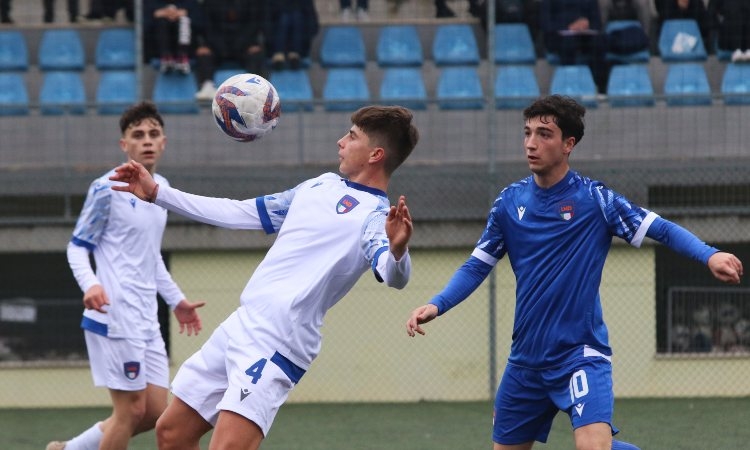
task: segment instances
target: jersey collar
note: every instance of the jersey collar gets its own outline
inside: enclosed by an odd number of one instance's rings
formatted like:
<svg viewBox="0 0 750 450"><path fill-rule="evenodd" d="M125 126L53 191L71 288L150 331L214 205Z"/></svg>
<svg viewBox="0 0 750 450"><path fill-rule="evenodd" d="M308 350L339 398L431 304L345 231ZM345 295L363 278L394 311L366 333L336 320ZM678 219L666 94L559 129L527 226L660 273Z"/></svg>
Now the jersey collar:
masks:
<svg viewBox="0 0 750 450"><path fill-rule="evenodd" d="M342 178L342 181L344 181L348 187L362 191L370 193L377 196L387 197L387 194L383 191L379 189L371 187L361 184Z"/></svg>

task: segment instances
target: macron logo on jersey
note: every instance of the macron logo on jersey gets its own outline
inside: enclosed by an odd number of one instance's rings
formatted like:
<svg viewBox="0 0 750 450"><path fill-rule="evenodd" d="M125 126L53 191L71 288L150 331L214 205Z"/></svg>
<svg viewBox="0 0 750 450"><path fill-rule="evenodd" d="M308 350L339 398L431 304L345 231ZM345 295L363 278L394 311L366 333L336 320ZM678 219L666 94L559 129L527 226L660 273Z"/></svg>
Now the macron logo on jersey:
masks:
<svg viewBox="0 0 750 450"><path fill-rule="evenodd" d="M519 206L517 209L518 215L518 219L521 220L523 218L526 208L525 206Z"/></svg>
<svg viewBox="0 0 750 450"><path fill-rule="evenodd" d="M340 199L337 204L336 208L337 214L344 214L349 212L355 208L359 203L359 201L350 195L346 195Z"/></svg>

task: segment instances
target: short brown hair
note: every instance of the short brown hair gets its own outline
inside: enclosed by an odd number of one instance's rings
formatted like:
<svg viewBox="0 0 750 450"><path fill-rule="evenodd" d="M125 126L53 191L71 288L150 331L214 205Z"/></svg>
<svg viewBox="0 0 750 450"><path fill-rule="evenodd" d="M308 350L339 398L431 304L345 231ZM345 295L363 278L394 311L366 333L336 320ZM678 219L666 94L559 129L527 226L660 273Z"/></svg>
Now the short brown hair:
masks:
<svg viewBox="0 0 750 450"><path fill-rule="evenodd" d="M552 95L538 99L524 110L523 114L526 121L536 117L550 117L560 129L562 133L562 138L575 137L575 145L580 142L584 134L584 124L583 120L586 110L584 106L580 105L577 101L570 97L558 95Z"/></svg>
<svg viewBox="0 0 750 450"><path fill-rule="evenodd" d="M419 132L412 123L413 115L409 109L399 106L366 106L354 112L351 116L351 122L362 130L373 143L386 149L386 155L385 170L389 175L405 161L416 145L419 139Z"/></svg>
<svg viewBox="0 0 750 450"><path fill-rule="evenodd" d="M124 136L126 130L131 126L140 124L143 120L150 119L155 120L163 129L164 125L164 122L155 104L149 101L143 101L132 106L125 111L121 116L119 124L122 133Z"/></svg>

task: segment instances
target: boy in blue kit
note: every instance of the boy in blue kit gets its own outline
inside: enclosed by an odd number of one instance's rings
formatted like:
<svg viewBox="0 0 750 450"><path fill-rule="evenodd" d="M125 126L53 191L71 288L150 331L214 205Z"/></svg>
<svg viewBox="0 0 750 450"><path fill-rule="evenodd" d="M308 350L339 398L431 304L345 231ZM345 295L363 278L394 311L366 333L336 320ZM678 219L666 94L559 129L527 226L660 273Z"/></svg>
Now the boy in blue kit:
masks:
<svg viewBox="0 0 750 450"><path fill-rule="evenodd" d="M503 189L491 208L485 230L468 260L459 268L443 290L427 304L415 309L406 323L407 335L426 334L421 326L463 301L480 285L500 259L507 253L516 278L516 304L510 356L496 396L493 432L494 450L530 450L536 440L545 443L554 417L560 409L570 416L577 449L621 450L638 448L612 438L618 431L612 423L614 398L612 386L611 350L598 291L604 264L614 235L638 248L646 236L668 246L676 252L706 264L715 277L724 282L738 284L743 273L742 263L737 257L707 245L687 230L629 201L600 182L585 177L570 169L568 160L573 149L583 136L585 108L570 98L553 95L536 101L524 111L524 149L532 175Z"/></svg>

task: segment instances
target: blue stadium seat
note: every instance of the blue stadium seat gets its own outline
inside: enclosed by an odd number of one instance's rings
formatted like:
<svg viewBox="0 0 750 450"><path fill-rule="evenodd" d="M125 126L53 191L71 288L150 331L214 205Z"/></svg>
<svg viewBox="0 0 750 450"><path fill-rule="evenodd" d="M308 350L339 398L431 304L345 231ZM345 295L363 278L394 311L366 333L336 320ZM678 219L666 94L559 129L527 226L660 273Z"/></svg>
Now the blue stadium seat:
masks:
<svg viewBox="0 0 750 450"><path fill-rule="evenodd" d="M705 69L702 63L675 63L668 66L667 72L664 84L664 93L666 100L667 106L684 106L711 105L712 102L711 97L710 87Z"/></svg>
<svg viewBox="0 0 750 450"><path fill-rule="evenodd" d="M28 49L25 37L19 30L8 30L6 31L0 31L0 71L26 71L28 68Z"/></svg>
<svg viewBox="0 0 750 450"><path fill-rule="evenodd" d="M550 86L550 93L569 96L577 100L587 107L597 107L597 88L590 68L586 65L571 65L569 66L557 66L554 70Z"/></svg>
<svg viewBox="0 0 750 450"><path fill-rule="evenodd" d="M721 91L726 105L746 105L750 104L750 65L741 63L738 64L730 63L726 67L722 80Z"/></svg>
<svg viewBox="0 0 750 450"><path fill-rule="evenodd" d="M125 70L121 71L111 70L101 72L97 87L96 98L97 110L99 114L107 115L114 114L121 114L127 107L136 102L137 98L136 87L136 75L134 71Z"/></svg>
<svg viewBox="0 0 750 450"><path fill-rule="evenodd" d="M113 28L102 30L99 34L95 51L95 64L98 70L132 70L135 66L135 40L133 28Z"/></svg>
<svg viewBox="0 0 750 450"><path fill-rule="evenodd" d="M474 65L478 65L480 58L476 39L472 27L467 24L444 24L437 26L433 40L432 52L434 63L438 66L459 65L457 66Z"/></svg>
<svg viewBox="0 0 750 450"><path fill-rule="evenodd" d="M313 109L313 92L308 72L305 70L285 70L271 73L269 81L274 85L281 101L282 112L309 111Z"/></svg>
<svg viewBox="0 0 750 450"><path fill-rule="evenodd" d="M380 89L380 98L382 103L386 104L399 105L416 110L424 110L427 106L427 96L421 68L403 67L405 68L388 68L384 70L384 74Z"/></svg>
<svg viewBox="0 0 750 450"><path fill-rule="evenodd" d="M692 19L670 19L664 21L659 35L658 46L661 58L665 62L705 61L707 58L707 54L697 22Z"/></svg>
<svg viewBox="0 0 750 450"><path fill-rule="evenodd" d="M637 106L652 106L655 104L654 97L654 89L648 71L647 65L643 64L626 64L624 65L617 65L612 68L608 81L607 92L609 104L614 107Z"/></svg>
<svg viewBox="0 0 750 450"><path fill-rule="evenodd" d="M525 23L501 23L495 25L494 63L499 64L536 64L536 54L534 44L530 33L528 27Z"/></svg>
<svg viewBox="0 0 750 450"><path fill-rule="evenodd" d="M379 66L384 67L411 66L421 66L424 60L422 47L415 25L391 25L381 27L376 48L376 58Z"/></svg>
<svg viewBox="0 0 750 450"><path fill-rule="evenodd" d="M187 75L170 73L159 73L156 78L153 90L152 98L162 112L166 113L181 114L196 114L200 111L195 99L196 87L196 80L193 72Z"/></svg>
<svg viewBox="0 0 750 450"><path fill-rule="evenodd" d="M83 70L85 65L85 55L80 35L76 29L48 29L43 32L39 46L38 53L38 58L39 68L44 71L53 70L53 71L66 70Z"/></svg>
<svg viewBox="0 0 750 450"><path fill-rule="evenodd" d="M324 68L343 67L364 67L366 62L365 46L363 37L359 28L354 26L331 26L326 29L322 41L320 51L320 63Z"/></svg>
<svg viewBox="0 0 750 450"><path fill-rule="evenodd" d="M82 77L80 72L74 71L48 71L43 74L43 79L39 97L40 110L43 115L84 114L86 111L86 95Z"/></svg>
<svg viewBox="0 0 750 450"><path fill-rule="evenodd" d="M219 86L225 81L231 77L245 72L245 70L241 68L237 67L238 68L221 68L217 69L214 73L213 79L215 86Z"/></svg>
<svg viewBox="0 0 750 450"><path fill-rule="evenodd" d="M478 73L477 68L473 66L464 66L462 67L446 67L442 69L438 79L436 94L438 105L440 109L469 109L474 110L483 108L483 94L481 82Z"/></svg>
<svg viewBox="0 0 750 450"><path fill-rule="evenodd" d="M353 111L369 103L370 99L370 94L368 85L366 79L364 69L354 68L335 68L329 69L323 91L324 108L328 111Z"/></svg>
<svg viewBox="0 0 750 450"><path fill-rule="evenodd" d="M626 54L607 52L605 56L608 61L616 63L624 64L645 63L649 62L650 56L648 48L638 51ZM631 27L637 27L642 28L641 22L637 20L613 20L608 22L605 28L605 31L608 36L615 31Z"/></svg>
<svg viewBox="0 0 750 450"><path fill-rule="evenodd" d="M521 109L526 107L536 98L540 96L540 90L533 66L525 65L509 65L498 67L495 83L495 98L496 108L503 109Z"/></svg>
<svg viewBox="0 0 750 450"><path fill-rule="evenodd" d="M29 112L29 102L28 91L25 80L23 75L19 73L12 73L0 72L0 116L21 115L27 115Z"/></svg>

